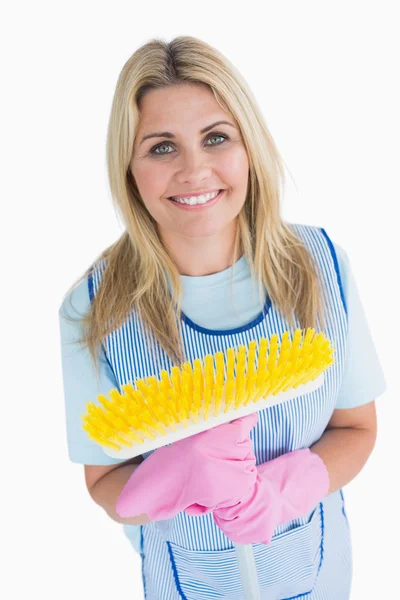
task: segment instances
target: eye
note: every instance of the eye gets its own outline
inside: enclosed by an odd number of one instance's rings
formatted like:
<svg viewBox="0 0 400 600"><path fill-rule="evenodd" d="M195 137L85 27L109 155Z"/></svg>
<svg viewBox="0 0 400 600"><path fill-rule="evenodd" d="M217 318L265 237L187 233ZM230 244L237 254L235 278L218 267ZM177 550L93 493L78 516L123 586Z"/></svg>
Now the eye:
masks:
<svg viewBox="0 0 400 600"><path fill-rule="evenodd" d="M170 154L169 152L156 152L159 148L164 147L172 146L173 145L169 142L162 142L154 147L150 150L150 154L152 154L156 156L160 156ZM223 138L223 142L216 144L211 144L211 146L221 146L224 142L225 140L229 140L229 138L226 134L215 132L213 132L207 136L207 139L219 138Z"/></svg>

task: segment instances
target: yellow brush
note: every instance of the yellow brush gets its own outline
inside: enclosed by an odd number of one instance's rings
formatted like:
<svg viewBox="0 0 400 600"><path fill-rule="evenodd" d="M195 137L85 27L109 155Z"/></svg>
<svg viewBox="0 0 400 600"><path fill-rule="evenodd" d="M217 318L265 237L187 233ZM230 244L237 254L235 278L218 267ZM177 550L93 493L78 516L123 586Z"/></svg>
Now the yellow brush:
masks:
<svg viewBox="0 0 400 600"><path fill-rule="evenodd" d="M111 457L128 459L203 431L313 391L323 384L325 371L334 361L333 357L334 351L329 340L321 333L315 334L314 328L305 330L296 329L292 341L285 330L280 342L277 334L249 342L248 347L244 345L227 349L226 356L221 352L198 359L183 364L181 368L172 367L170 375L163 369L159 380L153 376L122 385L123 394L116 389L109 391L110 400L103 395L97 395L102 407L91 402L87 404L87 412L83 417L83 427L91 439L101 445L105 453ZM256 567L251 543L245 545L234 543L246 600L260 600Z"/></svg>
<svg viewBox="0 0 400 600"><path fill-rule="evenodd" d="M181 368L172 367L170 375L163 369L159 379L153 376L135 381L135 387L130 382L122 386L123 394L116 389L109 391L110 400L103 395L97 397L102 406L97 406L91 402L86 405L87 412L83 417L83 427L91 439L100 444L108 455L117 458L130 458L200 432L315 390L323 383L324 377L323 373L333 362L334 349L323 333L315 334L315 330L310 328L305 331L297 328L291 341L286 330L280 343L277 334L255 341L250 341L248 347L243 345L226 350L226 362L223 351L200 359L184 363ZM257 345L258 357L256 362Z"/></svg>

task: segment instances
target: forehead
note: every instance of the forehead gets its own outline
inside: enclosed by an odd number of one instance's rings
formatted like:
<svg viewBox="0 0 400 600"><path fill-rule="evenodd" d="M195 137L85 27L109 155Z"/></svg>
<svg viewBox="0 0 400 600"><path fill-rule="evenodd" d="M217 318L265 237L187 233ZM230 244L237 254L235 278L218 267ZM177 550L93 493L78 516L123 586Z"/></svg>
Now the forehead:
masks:
<svg viewBox="0 0 400 600"><path fill-rule="evenodd" d="M142 97L139 108L140 120L138 131L144 134L156 130L166 129L170 130L174 126L178 131L180 126L187 128L192 127L197 133L199 124L208 125L208 117L223 118L229 116L219 105L212 92L207 86L200 84L185 84L182 85L150 90Z"/></svg>

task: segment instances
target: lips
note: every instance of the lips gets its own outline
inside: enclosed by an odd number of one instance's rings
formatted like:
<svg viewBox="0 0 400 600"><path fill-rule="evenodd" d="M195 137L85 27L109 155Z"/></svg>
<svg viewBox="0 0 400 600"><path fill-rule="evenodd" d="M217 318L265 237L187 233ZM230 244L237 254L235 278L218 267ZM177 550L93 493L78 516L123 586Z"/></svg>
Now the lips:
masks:
<svg viewBox="0 0 400 600"><path fill-rule="evenodd" d="M213 207L217 203L218 203L220 199L224 194L226 190L222 189L214 198L204 203L194 204L193 205L172 200L170 200L175 206L179 210L190 211L194 211L194 212L206 210L210 207Z"/></svg>
<svg viewBox="0 0 400 600"><path fill-rule="evenodd" d="M178 201L174 199L177 197L168 197L169 200L177 202ZM179 196L178 199L181 200L185 197L192 197L190 196ZM223 189L220 189L216 195L215 197L219 195ZM207 193L211 193L212 192L208 192L204 194L197 194L197 196L206 195ZM195 196L194 194L193 196Z"/></svg>

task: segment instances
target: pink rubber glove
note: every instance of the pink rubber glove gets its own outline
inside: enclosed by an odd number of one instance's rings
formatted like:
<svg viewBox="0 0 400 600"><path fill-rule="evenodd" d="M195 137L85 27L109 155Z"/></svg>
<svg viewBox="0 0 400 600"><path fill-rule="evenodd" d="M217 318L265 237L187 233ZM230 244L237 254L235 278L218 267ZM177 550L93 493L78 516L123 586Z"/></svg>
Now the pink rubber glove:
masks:
<svg viewBox="0 0 400 600"><path fill-rule="evenodd" d="M257 543L270 544L276 526L297 518L302 517L312 510L328 493L330 484L329 475L325 465L321 458L307 448L291 452L257 466L257 477L256 482L252 489L235 504L228 507L217 507L213 514L214 522L226 535L231 541L243 544Z"/></svg>
<svg viewBox="0 0 400 600"><path fill-rule="evenodd" d="M246 417L221 425L158 449L140 464L126 483L116 503L116 512L122 517L133 517L144 513L153 521L172 518L183 510L194 516L211 512L214 508L233 504L246 494L255 484L257 472L256 461L249 432L258 423L258 414L254 413Z"/></svg>

